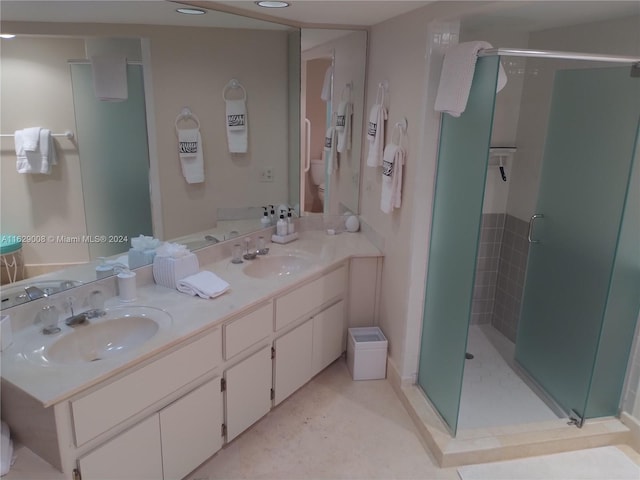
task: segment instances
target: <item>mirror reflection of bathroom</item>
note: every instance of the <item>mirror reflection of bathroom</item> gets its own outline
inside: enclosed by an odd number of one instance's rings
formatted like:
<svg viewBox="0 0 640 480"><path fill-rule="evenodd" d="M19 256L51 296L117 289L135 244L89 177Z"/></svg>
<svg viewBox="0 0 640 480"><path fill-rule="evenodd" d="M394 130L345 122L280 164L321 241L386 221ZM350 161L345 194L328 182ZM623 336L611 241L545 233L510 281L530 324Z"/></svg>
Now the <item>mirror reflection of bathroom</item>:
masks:
<svg viewBox="0 0 640 480"><path fill-rule="evenodd" d="M325 133L331 124L331 102L333 90L333 77L334 55L306 56L303 51L303 57L301 73L301 115L303 123L301 144L302 148L301 204L304 212L315 213L321 213L325 211L325 198L326 174L324 154Z"/></svg>

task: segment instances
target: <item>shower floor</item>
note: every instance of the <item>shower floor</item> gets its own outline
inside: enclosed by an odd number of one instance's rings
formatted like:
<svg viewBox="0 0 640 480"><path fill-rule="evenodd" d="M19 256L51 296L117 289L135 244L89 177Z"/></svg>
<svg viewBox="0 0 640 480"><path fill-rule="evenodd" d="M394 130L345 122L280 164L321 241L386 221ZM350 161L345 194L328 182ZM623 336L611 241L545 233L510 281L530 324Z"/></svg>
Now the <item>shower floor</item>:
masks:
<svg viewBox="0 0 640 480"><path fill-rule="evenodd" d="M515 350L515 345L490 325L471 325L469 331L467 351L474 355L474 359L466 360L464 374L458 424L458 430L497 427L552 420L560 418L521 378L510 365L513 361Z"/></svg>

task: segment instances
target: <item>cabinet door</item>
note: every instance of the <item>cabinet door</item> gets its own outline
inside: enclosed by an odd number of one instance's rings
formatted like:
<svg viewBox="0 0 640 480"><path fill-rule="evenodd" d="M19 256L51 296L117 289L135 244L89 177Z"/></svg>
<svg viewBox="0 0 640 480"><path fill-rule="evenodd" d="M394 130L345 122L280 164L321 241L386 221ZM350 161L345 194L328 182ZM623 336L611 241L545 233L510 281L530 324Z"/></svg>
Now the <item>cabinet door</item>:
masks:
<svg viewBox="0 0 640 480"><path fill-rule="evenodd" d="M312 376L318 373L339 357L345 349L345 340L344 301L340 301L313 317L313 337L312 360Z"/></svg>
<svg viewBox="0 0 640 480"><path fill-rule="evenodd" d="M313 323L311 319L274 341L276 353L275 358L275 377L274 381L275 397L275 404L277 405L307 382L311 377Z"/></svg>
<svg viewBox="0 0 640 480"><path fill-rule="evenodd" d="M180 480L219 450L222 445L221 427L222 423L222 393L220 389L220 377L216 377L210 381L160 411L160 419L162 454L162 462L164 474L164 480Z"/></svg>
<svg viewBox="0 0 640 480"><path fill-rule="evenodd" d="M272 369L271 350L270 346L266 346L245 360L227 370L225 374L226 380L226 412L227 442L232 440L243 431L269 412L271 405Z"/></svg>
<svg viewBox="0 0 640 480"><path fill-rule="evenodd" d="M163 478L160 438L159 416L155 414L78 460L79 467L83 480L157 480Z"/></svg>

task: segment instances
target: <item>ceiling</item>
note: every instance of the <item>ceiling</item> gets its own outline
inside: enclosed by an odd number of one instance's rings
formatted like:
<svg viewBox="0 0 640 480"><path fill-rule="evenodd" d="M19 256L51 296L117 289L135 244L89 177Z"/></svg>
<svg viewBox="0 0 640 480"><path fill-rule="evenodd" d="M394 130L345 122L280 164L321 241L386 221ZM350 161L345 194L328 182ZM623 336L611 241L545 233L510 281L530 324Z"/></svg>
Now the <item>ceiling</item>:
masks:
<svg viewBox="0 0 640 480"><path fill-rule="evenodd" d="M144 0L0 0L0 18L4 21L28 21L151 24L211 27L274 29L288 28L283 25L213 10L199 16L183 15L174 12L180 3L190 3L225 8L231 11L260 17L280 19L287 23L364 27L373 25L433 2L426 1L384 0L291 0L291 6L283 9L267 9L259 7L252 1L243 0L225 1L210 1L184 0L178 1ZM621 1L556 1L539 0L525 1L469 2L475 12L463 18L465 25L472 28L515 28L530 31L619 17L640 14L640 4L639 0Z"/></svg>

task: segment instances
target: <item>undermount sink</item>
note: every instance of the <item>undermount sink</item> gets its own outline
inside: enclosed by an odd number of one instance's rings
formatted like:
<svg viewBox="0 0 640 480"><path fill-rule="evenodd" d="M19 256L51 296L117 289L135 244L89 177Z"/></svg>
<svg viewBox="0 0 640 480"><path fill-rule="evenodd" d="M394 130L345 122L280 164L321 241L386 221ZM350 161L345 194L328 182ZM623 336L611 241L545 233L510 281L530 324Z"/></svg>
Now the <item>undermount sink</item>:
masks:
<svg viewBox="0 0 640 480"><path fill-rule="evenodd" d="M272 256L259 256L243 268L243 272L250 277L259 278L284 277L304 271L311 267L314 263L312 260L298 255L276 255Z"/></svg>
<svg viewBox="0 0 640 480"><path fill-rule="evenodd" d="M110 308L106 310L107 314L99 319L90 320L89 324L76 327L61 336L57 335L49 339L42 337L25 350L25 356L31 360L41 364L80 364L113 358L137 348L155 336L161 327L171 324L171 317L167 312L153 307L134 306Z"/></svg>

